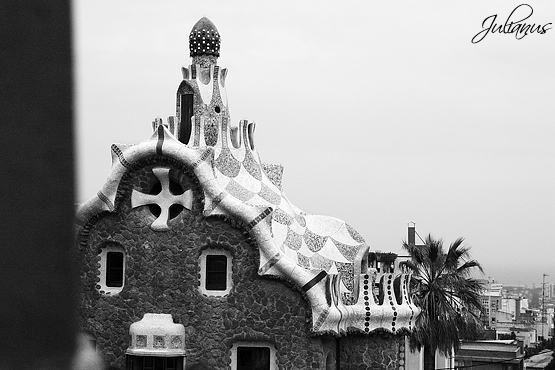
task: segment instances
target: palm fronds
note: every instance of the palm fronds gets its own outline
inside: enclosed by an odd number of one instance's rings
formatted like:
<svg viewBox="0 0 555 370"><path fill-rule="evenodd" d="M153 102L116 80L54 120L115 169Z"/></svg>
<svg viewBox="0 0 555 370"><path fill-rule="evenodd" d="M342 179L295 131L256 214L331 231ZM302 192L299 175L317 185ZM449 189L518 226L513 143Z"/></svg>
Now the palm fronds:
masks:
<svg viewBox="0 0 555 370"><path fill-rule="evenodd" d="M411 258L402 265L413 273L413 283L411 287L411 293L415 303L422 311L415 321L415 329L411 336L411 348L428 347L434 354L436 349L447 355L451 353L451 349L459 347L459 339L463 338L475 337L480 329L480 322L478 314L482 309L480 295L484 288L483 282L472 277L472 272L475 268L483 272L482 268L478 262L470 258L470 247L464 245L464 238L459 238L449 246L446 252L443 247L443 241L428 235L423 245L410 245L403 242L403 247L408 253Z"/></svg>

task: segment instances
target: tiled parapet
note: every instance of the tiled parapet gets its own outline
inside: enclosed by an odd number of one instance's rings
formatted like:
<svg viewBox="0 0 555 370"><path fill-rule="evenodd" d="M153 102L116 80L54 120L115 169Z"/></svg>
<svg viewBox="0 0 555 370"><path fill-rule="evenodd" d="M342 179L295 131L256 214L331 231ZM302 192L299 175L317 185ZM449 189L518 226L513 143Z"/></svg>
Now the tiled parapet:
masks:
<svg viewBox="0 0 555 370"><path fill-rule="evenodd" d="M368 334L378 329L395 333L411 331L413 327L415 317L420 311L412 302L408 293L408 289L410 282L410 275L402 273L377 273L375 269L366 268L366 264L362 262L361 266L365 273L358 274L355 278L353 290L347 293L340 283L341 275L329 274L325 277L325 284L320 285L319 288L324 288L327 301L327 306L321 304L313 308L312 330L317 333L328 332L341 335L353 332ZM363 258L367 258L367 253L363 253Z"/></svg>
<svg viewBox="0 0 555 370"><path fill-rule="evenodd" d="M359 275L359 289L356 302L354 304L346 306L348 311L346 327L348 332L353 331L357 331L365 333L369 333L379 328L395 333L401 330L412 330L415 316L418 310L405 294L408 282L410 281L410 275L404 274L379 274L369 271L368 273Z"/></svg>

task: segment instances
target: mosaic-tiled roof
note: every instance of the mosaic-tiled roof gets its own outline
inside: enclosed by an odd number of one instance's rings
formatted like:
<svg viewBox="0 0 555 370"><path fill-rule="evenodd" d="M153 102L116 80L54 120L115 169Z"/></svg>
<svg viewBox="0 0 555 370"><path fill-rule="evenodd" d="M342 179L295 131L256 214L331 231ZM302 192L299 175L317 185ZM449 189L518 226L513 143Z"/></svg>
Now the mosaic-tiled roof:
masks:
<svg viewBox="0 0 555 370"><path fill-rule="evenodd" d="M215 25L207 18L203 16L195 25L191 31L189 37L189 44L190 56L192 57L200 55L211 55L219 57L220 53L220 35Z"/></svg>

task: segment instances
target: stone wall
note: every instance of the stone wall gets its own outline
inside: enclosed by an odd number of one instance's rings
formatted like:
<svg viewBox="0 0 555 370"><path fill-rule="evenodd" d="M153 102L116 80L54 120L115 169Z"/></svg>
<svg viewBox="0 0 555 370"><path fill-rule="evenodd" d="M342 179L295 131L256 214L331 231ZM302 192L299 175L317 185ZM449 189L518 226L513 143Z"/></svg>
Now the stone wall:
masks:
<svg viewBox="0 0 555 370"><path fill-rule="evenodd" d="M81 325L96 336L98 345L105 354L107 362L121 368L125 368L125 351L129 344L129 326L142 318L144 313L168 313L185 326L186 338L187 368L199 363L211 369L226 369L230 364L230 348L235 341L262 341L274 345L277 351L277 360L279 369L320 369L333 368L335 361L335 339L309 336L309 307L299 292L295 291L283 281L258 276L258 250L240 229L232 226L233 220L202 217L202 193L195 179L176 163L160 157L140 163L129 172L119 187L115 213L105 213L95 217L79 233L79 254L81 266L82 295L81 302ZM171 168L170 177L185 190L192 189L194 196L192 210L185 209L169 223L170 231L155 232L149 227L155 218L147 206L131 209L131 189L147 193L157 181L151 169L160 165ZM206 297L199 292L199 258L202 249L209 247L223 248L229 251L233 260L233 289L227 297ZM119 294L111 296L99 292L99 252L107 242L119 245L126 251L125 286Z"/></svg>
<svg viewBox="0 0 555 370"><path fill-rule="evenodd" d="M383 332L368 335L354 334L340 338L340 368L343 370L405 370L405 358L406 350L404 336L400 335L395 335Z"/></svg>

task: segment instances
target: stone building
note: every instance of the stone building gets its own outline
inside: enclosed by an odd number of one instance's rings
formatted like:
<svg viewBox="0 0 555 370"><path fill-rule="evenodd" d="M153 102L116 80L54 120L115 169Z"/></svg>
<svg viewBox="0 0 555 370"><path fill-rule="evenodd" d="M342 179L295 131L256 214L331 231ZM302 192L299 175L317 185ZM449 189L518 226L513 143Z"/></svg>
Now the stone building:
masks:
<svg viewBox="0 0 555 370"><path fill-rule="evenodd" d="M104 186L93 198L79 206L76 219L82 283L81 326L93 334L108 363L120 368L160 370L189 369L404 369L406 356L405 335L411 329L418 311L411 302L407 290L410 276L386 269L379 272L374 267L369 248L358 232L337 218L309 214L295 207L285 196L281 186L282 166L261 162L254 140L254 122L242 121L233 127L229 116L225 86L226 70L217 65L220 47L220 35L212 22L203 17L192 29L189 42L192 64L182 69L183 78L177 90L176 116L154 121L152 138L135 145L111 145L113 164Z"/></svg>

